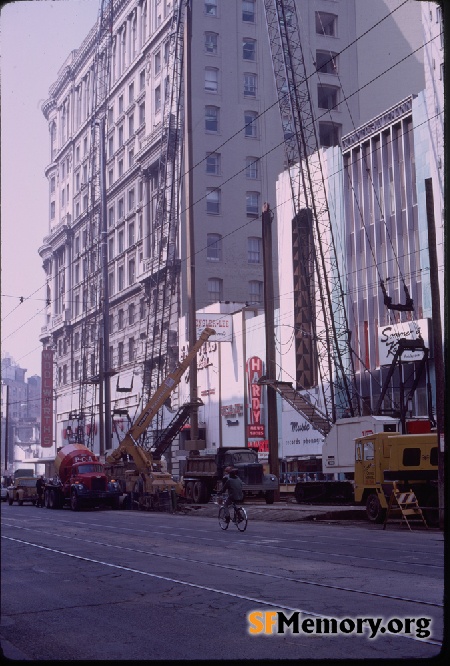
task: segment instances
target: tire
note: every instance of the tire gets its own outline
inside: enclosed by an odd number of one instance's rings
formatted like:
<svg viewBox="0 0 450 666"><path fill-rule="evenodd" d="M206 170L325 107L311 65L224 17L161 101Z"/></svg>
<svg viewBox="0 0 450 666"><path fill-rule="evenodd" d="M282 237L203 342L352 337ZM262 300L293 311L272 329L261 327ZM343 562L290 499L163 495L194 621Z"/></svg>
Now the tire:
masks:
<svg viewBox="0 0 450 666"><path fill-rule="evenodd" d="M10 506L13 505L13 500L14 502L13 498L8 495L7 499L8 503Z"/></svg>
<svg viewBox="0 0 450 666"><path fill-rule="evenodd" d="M274 503L275 497L275 491L273 490L269 490L265 492L265 500L266 504L270 505Z"/></svg>
<svg viewBox="0 0 450 666"><path fill-rule="evenodd" d="M203 503L205 502L206 494L206 488L203 482L199 481L194 483L192 495L194 503Z"/></svg>
<svg viewBox="0 0 450 666"><path fill-rule="evenodd" d="M222 530L227 530L229 525L229 521L226 520L226 516L225 509L222 505L222 507L220 507L218 516L219 524Z"/></svg>
<svg viewBox="0 0 450 666"><path fill-rule="evenodd" d="M381 507L380 501L378 495L373 493L367 497L366 504L366 514L369 521L374 523L379 524L383 523L386 515L386 510Z"/></svg>
<svg viewBox="0 0 450 666"><path fill-rule="evenodd" d="M193 481L189 481L186 485L186 498L187 500L192 502L193 500L193 493L194 485L195 485Z"/></svg>
<svg viewBox="0 0 450 666"><path fill-rule="evenodd" d="M244 508L240 507L235 513L236 523L235 523L239 531L244 532L246 529L248 520L247 518L247 514Z"/></svg>
<svg viewBox="0 0 450 666"><path fill-rule="evenodd" d="M54 490L52 488L48 493L48 503L47 505L49 509L56 509L57 507L58 501Z"/></svg>
<svg viewBox="0 0 450 666"><path fill-rule="evenodd" d="M22 499L18 499L17 502L18 500L18 504L19 506L23 506L24 500Z"/></svg>
<svg viewBox="0 0 450 666"><path fill-rule="evenodd" d="M70 505L71 510L74 511L79 511L80 509L80 503L76 491L72 491Z"/></svg>

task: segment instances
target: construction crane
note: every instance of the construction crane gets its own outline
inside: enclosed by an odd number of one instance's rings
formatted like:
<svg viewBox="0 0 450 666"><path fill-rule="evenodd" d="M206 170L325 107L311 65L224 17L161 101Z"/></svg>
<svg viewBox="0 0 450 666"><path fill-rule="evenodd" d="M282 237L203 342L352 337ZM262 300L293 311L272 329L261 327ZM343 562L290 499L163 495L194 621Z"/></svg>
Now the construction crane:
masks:
<svg viewBox="0 0 450 666"><path fill-rule="evenodd" d="M262 382L276 390L323 434L327 434L340 413L346 409L353 417L361 414L360 399L357 393L349 327L341 275L320 157L316 157L319 146L297 16L295 0L264 0L266 18L279 106L284 135L287 166L289 173L294 216L294 269L301 300L295 307L295 319L297 344L301 351L297 365L297 389L285 382L278 382L273 378L265 378ZM307 392L315 386L321 386L322 399L318 400Z"/></svg>

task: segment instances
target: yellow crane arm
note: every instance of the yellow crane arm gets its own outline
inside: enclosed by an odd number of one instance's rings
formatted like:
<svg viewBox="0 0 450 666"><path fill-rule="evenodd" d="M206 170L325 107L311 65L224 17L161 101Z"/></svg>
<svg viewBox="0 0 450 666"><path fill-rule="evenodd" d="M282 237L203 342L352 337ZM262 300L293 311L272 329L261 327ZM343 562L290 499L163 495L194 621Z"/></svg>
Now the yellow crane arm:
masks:
<svg viewBox="0 0 450 666"><path fill-rule="evenodd" d="M212 328L206 327L185 357L179 364L172 373L169 374L151 397L144 409L126 435L119 446L107 456L106 462L111 463L119 461L123 454L131 455L139 470L147 469L152 463L152 459L151 454L147 452L141 447L137 443L138 438L143 434L156 414L181 380L182 377L200 348L215 332Z"/></svg>

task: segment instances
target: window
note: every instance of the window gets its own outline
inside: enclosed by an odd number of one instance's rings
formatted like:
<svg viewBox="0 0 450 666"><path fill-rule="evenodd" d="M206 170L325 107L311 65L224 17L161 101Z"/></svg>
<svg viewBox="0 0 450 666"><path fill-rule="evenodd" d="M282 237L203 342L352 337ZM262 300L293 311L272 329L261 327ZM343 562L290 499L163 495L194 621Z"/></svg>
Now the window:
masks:
<svg viewBox="0 0 450 666"><path fill-rule="evenodd" d="M55 177L52 177L50 181L50 193L54 193L55 191Z"/></svg>
<svg viewBox="0 0 450 666"><path fill-rule="evenodd" d="M222 280L218 278L208 278L208 294L209 302L212 303L223 300L223 291Z"/></svg>
<svg viewBox="0 0 450 666"><path fill-rule="evenodd" d="M74 333L74 349L75 351L79 349L80 343L80 335L78 331Z"/></svg>
<svg viewBox="0 0 450 666"><path fill-rule="evenodd" d="M257 138L257 118L258 114L253 111L245 111L244 117L245 127L245 136L251 138Z"/></svg>
<svg viewBox="0 0 450 666"><path fill-rule="evenodd" d="M262 239L258 237L248 237L248 263L258 264L262 263Z"/></svg>
<svg viewBox="0 0 450 666"><path fill-rule="evenodd" d="M61 204L63 208L65 205L65 189L62 189L61 196Z"/></svg>
<svg viewBox="0 0 450 666"><path fill-rule="evenodd" d="M319 84L318 87L318 107L322 109L337 110L338 104L338 88L334 86L331 86Z"/></svg>
<svg viewBox="0 0 450 666"><path fill-rule="evenodd" d="M86 193L83 198L83 211L86 211L88 207L88 196Z"/></svg>
<svg viewBox="0 0 450 666"><path fill-rule="evenodd" d="M123 365L124 349L124 344L123 342L119 342L118 345L118 366L122 366Z"/></svg>
<svg viewBox="0 0 450 666"><path fill-rule="evenodd" d="M146 310L145 299L143 298L140 299L139 308L139 312L140 320L142 320L145 318L146 314Z"/></svg>
<svg viewBox="0 0 450 666"><path fill-rule="evenodd" d="M88 151L88 141L87 137L84 137L83 142L83 155L86 156Z"/></svg>
<svg viewBox="0 0 450 666"><path fill-rule="evenodd" d="M124 199L125 198L121 197L118 202L118 216L119 220L123 218L124 216Z"/></svg>
<svg viewBox="0 0 450 666"><path fill-rule="evenodd" d="M113 156L114 152L114 140L113 136L110 136L108 139L108 157L110 158Z"/></svg>
<svg viewBox="0 0 450 666"><path fill-rule="evenodd" d="M136 275L135 260L134 258L129 260L128 267L128 284L130 285L134 284L136 280Z"/></svg>
<svg viewBox="0 0 450 666"><path fill-rule="evenodd" d="M76 202L75 207L75 216L76 218L79 217L80 213L80 203L78 202Z"/></svg>
<svg viewBox="0 0 450 666"><path fill-rule="evenodd" d="M154 59L154 74L156 75L160 73L161 69L161 52L159 51L155 54Z"/></svg>
<svg viewBox="0 0 450 666"><path fill-rule="evenodd" d="M217 54L218 50L218 34L213 32L205 32L205 49L206 53L213 54Z"/></svg>
<svg viewBox="0 0 450 666"><path fill-rule="evenodd" d="M209 16L217 16L217 0L205 0L205 14Z"/></svg>
<svg viewBox="0 0 450 666"><path fill-rule="evenodd" d="M134 133L134 113L131 113L128 119L128 131L129 137L132 137Z"/></svg>
<svg viewBox="0 0 450 666"><path fill-rule="evenodd" d="M335 146L339 145L340 129L340 125L334 123L328 122L319 122L319 136L320 146L324 147L328 147Z"/></svg>
<svg viewBox="0 0 450 666"><path fill-rule="evenodd" d="M120 177L122 176L124 171L123 166L123 158L120 158L118 162L118 176Z"/></svg>
<svg viewBox="0 0 450 666"><path fill-rule="evenodd" d="M112 272L108 274L108 285L109 295L112 296L114 295L114 272Z"/></svg>
<svg viewBox="0 0 450 666"><path fill-rule="evenodd" d="M244 73L244 97L256 97L257 82L257 78L256 74L250 73Z"/></svg>
<svg viewBox="0 0 450 666"><path fill-rule="evenodd" d="M128 153L128 167L130 168L133 166L134 162L134 148L131 148Z"/></svg>
<svg viewBox="0 0 450 666"><path fill-rule="evenodd" d="M134 245L135 241L135 223L131 222L128 227L128 247L130 247Z"/></svg>
<svg viewBox="0 0 450 666"><path fill-rule="evenodd" d="M133 211L135 204L135 192L134 188L133 188L129 190L128 195L128 210L129 212Z"/></svg>
<svg viewBox="0 0 450 666"><path fill-rule="evenodd" d="M124 327L124 313L123 309L119 309L118 314L118 330L122 330Z"/></svg>
<svg viewBox="0 0 450 666"><path fill-rule="evenodd" d="M145 101L143 101L139 106L139 126L140 126L145 123Z"/></svg>
<svg viewBox="0 0 450 666"><path fill-rule="evenodd" d="M316 51L316 68L318 72L329 74L338 74L337 61L337 54L329 51Z"/></svg>
<svg viewBox="0 0 450 666"><path fill-rule="evenodd" d="M145 88L145 69L144 69L140 72L139 77L139 81L140 91L143 91Z"/></svg>
<svg viewBox="0 0 450 666"><path fill-rule="evenodd" d="M120 95L118 99L119 113L119 115L123 113L124 109L124 104L123 95Z"/></svg>
<svg viewBox="0 0 450 666"><path fill-rule="evenodd" d="M329 36L336 36L336 32L337 16L326 12L317 11L315 12L316 32L317 34Z"/></svg>
<svg viewBox="0 0 450 666"><path fill-rule="evenodd" d="M209 153L206 158L206 173L213 175L220 175L220 153Z"/></svg>
<svg viewBox="0 0 450 666"><path fill-rule="evenodd" d="M122 228L118 233L118 252L121 253L124 251L124 232Z"/></svg>
<svg viewBox="0 0 450 666"><path fill-rule="evenodd" d="M108 126L112 126L114 119L113 107L110 107L108 110L108 117L107 115L108 121Z"/></svg>
<svg viewBox="0 0 450 666"><path fill-rule="evenodd" d="M114 180L114 169L112 168L111 167L108 171L108 185L110 188L113 184Z"/></svg>
<svg viewBox="0 0 450 666"><path fill-rule="evenodd" d="M114 257L114 238L109 238L108 241L108 260L112 260Z"/></svg>
<svg viewBox="0 0 450 666"><path fill-rule="evenodd" d="M246 177L250 179L258 179L259 175L259 162L258 158L254 157L246 157Z"/></svg>
<svg viewBox="0 0 450 666"><path fill-rule="evenodd" d="M52 220L55 218L55 202L51 202L50 209L50 216Z"/></svg>
<svg viewBox="0 0 450 666"><path fill-rule="evenodd" d="M114 206L111 206L108 210L108 223L109 227L113 227L114 225L115 219L114 210Z"/></svg>
<svg viewBox="0 0 450 666"><path fill-rule="evenodd" d="M74 283L77 284L80 282L80 267L79 263L76 263L74 267Z"/></svg>
<svg viewBox="0 0 450 666"><path fill-rule="evenodd" d="M128 308L128 323L129 325L133 325L135 322L135 307L134 303L131 303Z"/></svg>
<svg viewBox="0 0 450 666"><path fill-rule="evenodd" d="M131 362L135 360L135 340L134 338L130 338L128 344L128 352L129 362Z"/></svg>
<svg viewBox="0 0 450 666"><path fill-rule="evenodd" d="M159 112L161 109L161 87L159 84L155 90L155 113Z"/></svg>
<svg viewBox="0 0 450 666"><path fill-rule="evenodd" d="M134 82L130 83L128 90L129 104L133 103L134 99Z"/></svg>
<svg viewBox="0 0 450 666"><path fill-rule="evenodd" d="M206 209L208 214L220 214L220 190L216 189L208 189L206 196Z"/></svg>
<svg viewBox="0 0 450 666"><path fill-rule="evenodd" d="M244 38L243 43L243 60L256 61L256 42L254 39Z"/></svg>
<svg viewBox="0 0 450 666"><path fill-rule="evenodd" d="M219 116L219 111L218 107L210 106L205 107L205 130L212 132L218 132Z"/></svg>
<svg viewBox="0 0 450 666"><path fill-rule="evenodd" d="M259 196L260 196L258 192L246 192L246 212L248 216L258 216L260 211L259 200Z"/></svg>
<svg viewBox="0 0 450 666"><path fill-rule="evenodd" d="M78 360L76 360L74 364L74 379L75 381L79 380L79 374L80 364Z"/></svg>
<svg viewBox="0 0 450 666"><path fill-rule="evenodd" d="M222 239L221 235L217 234L207 234L207 260L212 261L222 261Z"/></svg>
<svg viewBox="0 0 450 666"><path fill-rule="evenodd" d="M205 82L204 87L206 91L214 93L218 93L218 69L214 68L205 68Z"/></svg>
<svg viewBox="0 0 450 666"><path fill-rule="evenodd" d="M262 303L263 299L263 282L254 280L249 282L249 295L250 303L258 303L256 304Z"/></svg>
<svg viewBox="0 0 450 666"><path fill-rule="evenodd" d="M119 148L123 146L124 140L124 130L123 123L118 129L118 138Z"/></svg>
<svg viewBox="0 0 450 666"><path fill-rule="evenodd" d="M242 20L245 22L251 22L251 23L255 22L255 0L243 0L242 5Z"/></svg>

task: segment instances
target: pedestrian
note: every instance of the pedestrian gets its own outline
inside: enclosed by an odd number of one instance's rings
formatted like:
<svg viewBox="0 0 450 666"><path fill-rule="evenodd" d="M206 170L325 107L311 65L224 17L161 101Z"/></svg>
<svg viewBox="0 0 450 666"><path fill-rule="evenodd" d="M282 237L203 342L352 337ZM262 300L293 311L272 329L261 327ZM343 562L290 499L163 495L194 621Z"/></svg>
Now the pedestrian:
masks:
<svg viewBox="0 0 450 666"><path fill-rule="evenodd" d="M36 506L41 508L45 505L43 500L45 483L43 475L42 475L38 477L36 484L37 493L38 497L37 499Z"/></svg>

